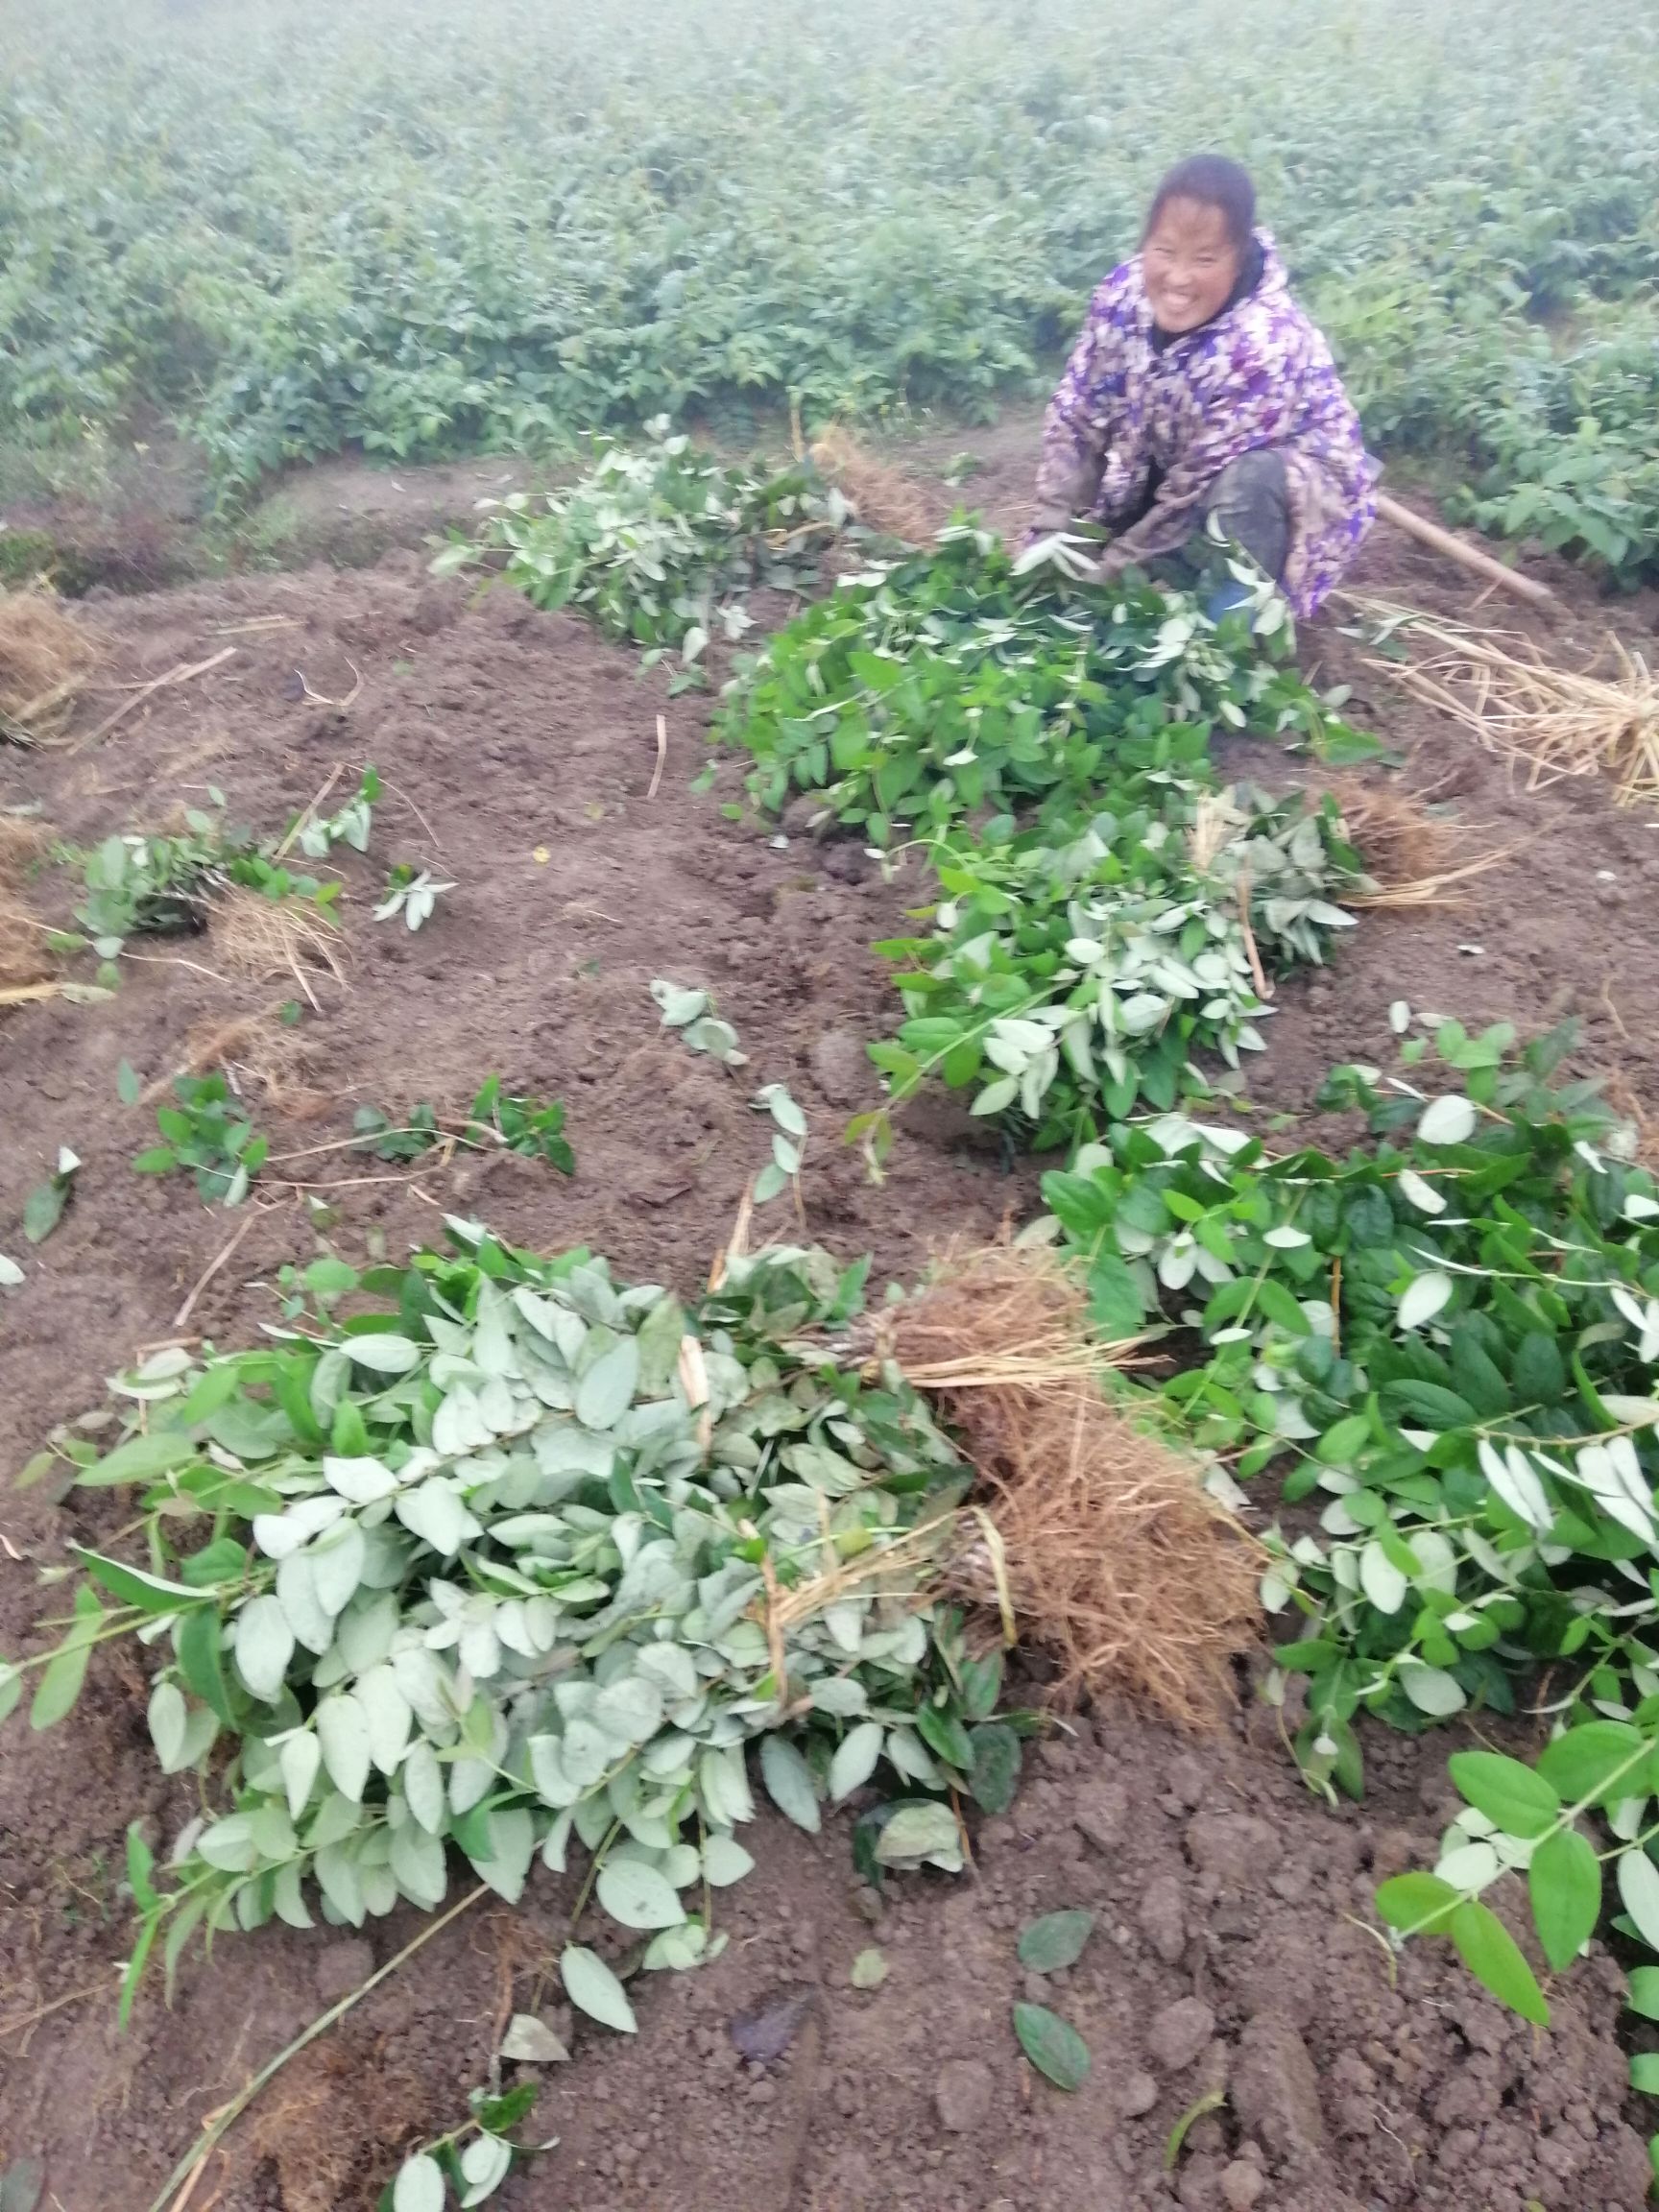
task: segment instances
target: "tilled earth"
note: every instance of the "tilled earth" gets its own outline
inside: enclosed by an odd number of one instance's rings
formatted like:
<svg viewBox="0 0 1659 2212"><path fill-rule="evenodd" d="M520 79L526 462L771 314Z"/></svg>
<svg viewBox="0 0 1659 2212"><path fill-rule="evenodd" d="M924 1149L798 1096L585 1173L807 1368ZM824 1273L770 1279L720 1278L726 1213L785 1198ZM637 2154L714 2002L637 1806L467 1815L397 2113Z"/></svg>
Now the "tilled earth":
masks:
<svg viewBox="0 0 1659 2212"><path fill-rule="evenodd" d="M926 894L918 877L886 885L856 850L746 831L687 785L705 757L706 702L669 701L576 620L428 583L416 555L395 552L373 570L232 581L86 607L118 683L236 648L211 674L160 692L100 746L3 760L9 807L37 800L54 834L83 845L225 791L233 818L270 829L344 767L374 761L387 781L369 860L349 869L344 981L310 975L319 1009L225 1045L275 1155L254 1193L267 1209L196 1298L187 1326L220 1344L251 1340L282 1261L404 1251L459 1206L527 1245L591 1244L627 1275L694 1286L726 1236L765 1135L746 1100L759 1081L786 1080L812 1118L804 1198L810 1236L903 1279L950 1236L985 1237L1034 1210L1036 1183L948 1105L910 1113L881 1185L840 1140L847 1116L876 1097L863 1043L888 1026L892 996L867 947ZM811 1839L764 1815L749 1838L758 1871L728 1896L733 1944L715 1967L652 1986L636 2041L576 2024L572 2063L549 2072L535 2127L561 2146L504 2187L507 2212L721 2212L733 2201L805 2212L1029 2212L1038 2207L1210 2212L1638 2212L1649 2179L1646 2147L1625 2118L1619 1971L1599 1948L1553 1986L1554 2025L1540 2035L1491 2005L1449 1957L1419 1943L1393 1968L1368 1909L1379 1877L1432 1856L1461 1726L1418 1743L1369 1735L1367 1802L1333 1815L1304 1792L1267 1709L1244 1704L1228 1731L1195 1743L1116 1707L1074 1719L1037 1748L1012 1814L979 1827L972 1874L860 1887L841 1820ZM160 1840L188 1815L193 1791L155 1774L134 1663L105 1664L70 1722L41 1738L10 1723L0 1791L0 2159L41 2156L58 2212L143 2212L204 2120L291 2037L420 1931L412 1912L353 1934L269 1929L187 1964L171 2012L151 1990L118 2036L112 1991L127 1941L122 1832L138 1816ZM292 975L231 973L214 934L161 946L105 1006L36 1005L0 1018L0 1248L26 1257L28 1284L0 1307L0 1391L12 1464L102 1397L102 1377L163 1337L237 1223L130 1169L149 1117L117 1101L117 1065L162 1078L214 1033L300 994ZM1525 846L1457 906L1367 917L1329 976L1285 987L1256 1096L1303 1111L1331 1059L1384 1053L1391 999L1525 1025L1577 1012L1589 1061L1654 1097L1659 963L1640 922L1659 867L1655 829L1583 783L1527 796L1460 731L1399 709L1333 621L1305 640L1323 683L1345 679L1477 849ZM325 2212L371 2203L408 2143L458 2122L511 2010L553 2003L567 1886L539 1875L522 1908L476 1907L281 2074L201 2176L186 2212ZM464 1108L487 1072L566 1103L576 1177L507 1157L393 1168L339 1147L356 1106ZM30 1491L0 1503L0 1641L14 1652L46 1602L36 1574L111 1511ZM659 1029L647 986L658 975L711 987L752 1059L735 1080ZM1074 2020L1094 2053L1088 2084L1063 2097L1019 2058L1010 2004L1039 1994ZM1027 1917L1080 1905L1097 1917L1080 1963L1030 1991L1014 1946ZM426 863L457 884L421 935L372 923L367 909L392 858ZM61 1227L25 1253L16 1222L61 1142L84 1162ZM1456 580L1379 541L1360 581L1452 607ZM984 504L1010 517L1030 467L1028 424L989 445ZM1551 638L1592 638L1598 613L1571 581ZM66 879L48 868L26 887L48 919L67 911ZM874 1991L849 1985L852 1959L874 1943L890 1970ZM740 2057L732 2025L758 2012L775 2056ZM1254 745L1238 754L1254 776L1310 773ZM1170 2176L1165 2148L1178 2120L1208 2100ZM1654 620L1642 601L1620 613L1627 636ZM121 695L84 708L88 730Z"/></svg>

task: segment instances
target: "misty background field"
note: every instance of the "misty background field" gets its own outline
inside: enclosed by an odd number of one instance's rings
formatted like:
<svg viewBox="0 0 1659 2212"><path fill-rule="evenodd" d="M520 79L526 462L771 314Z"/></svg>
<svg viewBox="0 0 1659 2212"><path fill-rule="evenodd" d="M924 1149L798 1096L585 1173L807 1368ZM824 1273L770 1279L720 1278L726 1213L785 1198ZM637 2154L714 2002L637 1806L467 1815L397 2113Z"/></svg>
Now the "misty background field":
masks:
<svg viewBox="0 0 1659 2212"><path fill-rule="evenodd" d="M1199 146L1247 158L1294 276L1332 339L1380 451L1432 464L1459 517L1589 557L1629 582L1659 567L1659 21L1644 0L1597 7L1292 0L1154 10L1123 0L985 0L899 12L886 5L559 5L176 0L172 6L12 10L0 35L0 491L91 487L136 437L176 428L203 454L222 501L285 465L349 447L404 461L482 450L566 451L582 432L671 411L743 436L793 397L808 421L985 416L1004 397L1043 394L1093 283L1127 251L1161 166Z"/></svg>

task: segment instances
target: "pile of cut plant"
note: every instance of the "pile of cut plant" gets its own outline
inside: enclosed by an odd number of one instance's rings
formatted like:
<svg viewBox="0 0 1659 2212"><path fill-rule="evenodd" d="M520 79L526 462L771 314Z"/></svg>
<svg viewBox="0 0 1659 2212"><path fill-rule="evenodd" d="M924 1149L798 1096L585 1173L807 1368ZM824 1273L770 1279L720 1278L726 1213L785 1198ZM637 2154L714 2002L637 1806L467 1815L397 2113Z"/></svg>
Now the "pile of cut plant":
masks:
<svg viewBox="0 0 1659 2212"><path fill-rule="evenodd" d="M927 933L883 942L907 1016L895 1040L871 1048L897 1104L935 1074L1020 1144L1040 1152L1087 1141L1143 1101L1167 1110L1180 1094L1212 1094L1206 1053L1238 1075L1241 1053L1262 1050L1275 974L1326 960L1334 936L1357 920L1340 902L1376 893L1334 801L1222 785L1210 754L1214 731L1248 731L1313 747L1323 761L1363 759L1379 748L1340 721L1296 672L1288 613L1273 589L1239 564L1226 564L1251 595L1241 610L1214 622L1192 597L1130 580L1108 589L1077 579L1079 546L1063 540L1014 560L989 533L960 522L929 552L852 578L783 630L730 684L721 733L755 756L749 792L770 810L804 793L883 855L919 852L943 895L920 915ZM859 1130L878 1157L892 1140L886 1108Z"/></svg>
<svg viewBox="0 0 1659 2212"><path fill-rule="evenodd" d="M735 1833L754 1814L748 1747L770 1798L804 1829L883 1772L881 1796L860 1815L857 1846L875 1868L962 1867L964 1799L999 1812L1013 1799L1027 1718L998 1716L1004 1643L1023 1622L1075 1687L1122 1678L1179 1717L1211 1710L1254 1612L1254 1566L1183 1462L1148 1435L1125 1455L1126 1424L1100 1393L1078 1293L1041 1260L988 1254L891 1314L859 1319L865 1271L795 1247L731 1256L692 1310L659 1286L623 1286L586 1252L539 1260L457 1218L448 1250L362 1275L329 1258L307 1268L262 1348L193 1358L169 1347L116 1382L127 1434L104 1455L67 1431L25 1473L34 1481L66 1458L80 1490L136 1497L137 1516L107 1550L78 1545L48 1647L4 1669L0 1699L46 1728L72 1709L98 1648L134 1637L151 1654L148 1729L163 1773L201 1772L204 1805L156 1859L134 1837L128 1873L140 1914L121 2014L156 1958L168 1991L191 1939L266 1923L359 1925L407 1900L431 1914L446 1904L455 1856L492 1891L516 1902L536 1863L561 1874L578 1846L589 1861L559 1967L570 2003L610 2029L632 2032L638 1975L689 1969L720 1954L716 1896L753 1864ZM397 2206L480 2201L510 2170L524 2103L483 2100L467 2128L413 2154L393 2194ZM1076 1504L1058 1524L1038 1498L1048 1467L1008 1453L1023 1396L1048 1387L1064 1395ZM1133 1633L1102 1645L1103 1575L1127 1586ZM1053 1596L1054 1545L1065 1552L1070 1598Z"/></svg>
<svg viewBox="0 0 1659 2212"><path fill-rule="evenodd" d="M733 644L754 625L746 601L752 589L797 590L818 581L820 557L851 526L852 510L840 492L803 464L776 472L721 463L661 417L646 424L647 444L637 447L595 437L590 466L573 484L539 496L517 493L485 505L486 518L473 538L458 537L433 563L437 573L496 573L546 612L570 606L589 616L606 636L640 644L647 667L673 651L682 661L669 685L670 695L705 682L700 663L712 637Z"/></svg>
<svg viewBox="0 0 1659 2212"><path fill-rule="evenodd" d="M1418 1028L1400 1003L1401 1073L1350 1065L1334 1071L1321 1105L1364 1115L1368 1135L1344 1160L1311 1147L1274 1158L1245 1133L1171 1115L1117 1128L1044 1181L1050 1214L1028 1234L1056 1240L1086 1268L1095 1322L1108 1335L1163 1334L1176 1358L1158 1394L1168 1419L1243 1481L1276 1469L1286 1518L1268 1530L1262 1603L1300 1626L1277 1650L1266 1695L1298 1718L1291 1747L1313 1786L1358 1796L1364 1784L1358 1714L1413 1732L1463 1712L1517 1713L1523 1694L1551 1721L1551 1740L1533 1766L1495 1752L1458 1752L1450 1770L1467 1803L1433 1869L1384 1883L1378 1909L1400 1935L1446 1935L1492 1992L1540 2023L1550 2015L1532 1968L1482 1893L1523 1879L1543 1960L1562 1972L1602 1923L1604 1865L1616 1873L1619 1934L1659 1952L1659 1875L1652 1811L1659 1758L1659 1183L1634 1160L1634 1134L1587 1084L1561 1080L1570 1030L1517 1049L1504 1027L1473 1036L1450 1020ZM1643 1966L1630 1983L1633 2008L1659 2017L1659 1969ZM1659 2061L1637 2058L1635 2086L1659 2088Z"/></svg>

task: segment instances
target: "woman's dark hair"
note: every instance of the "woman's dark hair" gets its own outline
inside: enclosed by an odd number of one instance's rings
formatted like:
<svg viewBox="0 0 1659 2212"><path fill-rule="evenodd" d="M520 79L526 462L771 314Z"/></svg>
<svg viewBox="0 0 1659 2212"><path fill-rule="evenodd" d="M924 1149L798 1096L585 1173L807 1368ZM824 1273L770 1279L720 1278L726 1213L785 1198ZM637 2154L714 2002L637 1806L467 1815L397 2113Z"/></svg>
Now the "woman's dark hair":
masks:
<svg viewBox="0 0 1659 2212"><path fill-rule="evenodd" d="M1240 252L1248 248L1253 234L1256 207L1255 186L1247 171L1239 163L1221 156L1201 155L1189 157L1168 170L1158 185L1148 215L1142 238L1150 234L1166 205L1173 200L1186 200L1222 211L1230 242Z"/></svg>

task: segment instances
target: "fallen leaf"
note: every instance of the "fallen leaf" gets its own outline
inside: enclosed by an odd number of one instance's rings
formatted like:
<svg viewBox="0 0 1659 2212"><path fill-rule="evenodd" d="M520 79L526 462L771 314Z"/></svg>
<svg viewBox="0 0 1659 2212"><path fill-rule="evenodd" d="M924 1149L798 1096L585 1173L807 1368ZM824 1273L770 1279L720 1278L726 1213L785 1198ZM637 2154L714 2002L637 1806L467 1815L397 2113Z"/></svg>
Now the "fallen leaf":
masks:
<svg viewBox="0 0 1659 2212"><path fill-rule="evenodd" d="M730 2037L741 2056L752 2063L773 2064L786 2054L805 2020L817 2004L818 1990L808 1984L778 1992L758 2008L733 2018L729 2025Z"/></svg>

